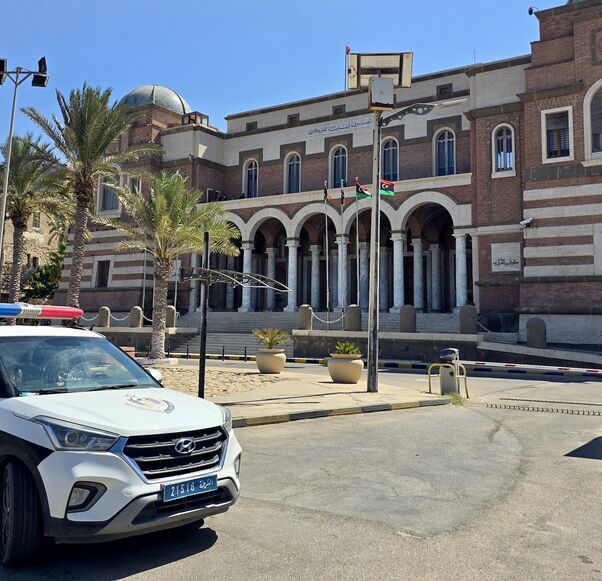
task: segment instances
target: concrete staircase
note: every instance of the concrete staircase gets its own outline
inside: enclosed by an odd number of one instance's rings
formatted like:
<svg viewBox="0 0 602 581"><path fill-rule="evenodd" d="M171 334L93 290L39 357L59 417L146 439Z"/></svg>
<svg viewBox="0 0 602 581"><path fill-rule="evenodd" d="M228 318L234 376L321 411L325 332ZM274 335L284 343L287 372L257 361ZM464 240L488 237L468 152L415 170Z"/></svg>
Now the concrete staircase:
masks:
<svg viewBox="0 0 602 581"><path fill-rule="evenodd" d="M255 354L260 345L256 338L251 334L253 329L260 328L274 327L290 333L297 328L299 314L282 312L269 313L263 312L240 313L224 312L208 312L208 331L207 354L221 354L224 346L226 355L243 355L246 347L248 355ZM417 331L423 333L458 333L458 316L452 313L418 313L417 318ZM382 332L399 332L399 315L392 313L380 313L380 327ZM200 322L200 313L190 313L178 318L178 329L198 329ZM199 339L196 335L171 350L176 353L199 353ZM342 328L342 321L336 321L341 318L341 313L330 313L330 329L337 330ZM327 328L326 324L314 318L314 330L322 330ZM288 357L293 357L293 347L291 343L283 346ZM365 312L362 316L362 329L367 330L368 316ZM326 320L326 313L315 313L319 319Z"/></svg>

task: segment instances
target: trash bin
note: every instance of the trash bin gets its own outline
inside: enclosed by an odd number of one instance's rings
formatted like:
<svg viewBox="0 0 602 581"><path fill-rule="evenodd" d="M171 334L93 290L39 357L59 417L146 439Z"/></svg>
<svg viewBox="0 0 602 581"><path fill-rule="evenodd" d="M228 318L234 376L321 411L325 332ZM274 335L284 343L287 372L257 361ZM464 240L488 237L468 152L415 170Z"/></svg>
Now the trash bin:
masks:
<svg viewBox="0 0 602 581"><path fill-rule="evenodd" d="M459 393L459 386L457 377L459 369L458 365L459 361L459 350L455 348L448 348L440 350L439 357L441 363L451 364L454 368L445 367L441 367L439 376L440 378L440 394L455 393Z"/></svg>

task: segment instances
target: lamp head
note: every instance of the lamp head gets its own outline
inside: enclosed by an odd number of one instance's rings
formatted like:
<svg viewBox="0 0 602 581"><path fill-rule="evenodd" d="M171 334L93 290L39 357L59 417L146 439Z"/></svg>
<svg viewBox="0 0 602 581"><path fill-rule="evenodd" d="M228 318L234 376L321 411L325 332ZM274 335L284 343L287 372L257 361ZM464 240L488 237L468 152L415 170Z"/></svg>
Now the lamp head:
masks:
<svg viewBox="0 0 602 581"><path fill-rule="evenodd" d="M32 86L37 87L46 87L48 83L47 67L45 57L42 57L38 62L38 73L33 75L32 82Z"/></svg>
<svg viewBox="0 0 602 581"><path fill-rule="evenodd" d="M7 63L7 59L1 58L0 59L0 85L1 85L5 82L6 78Z"/></svg>

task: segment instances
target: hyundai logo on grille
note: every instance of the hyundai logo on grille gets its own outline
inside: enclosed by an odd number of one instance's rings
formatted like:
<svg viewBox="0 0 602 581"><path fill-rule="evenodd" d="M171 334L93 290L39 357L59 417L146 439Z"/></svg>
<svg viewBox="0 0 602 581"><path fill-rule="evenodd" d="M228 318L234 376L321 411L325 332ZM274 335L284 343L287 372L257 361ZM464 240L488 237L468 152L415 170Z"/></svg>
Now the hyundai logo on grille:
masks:
<svg viewBox="0 0 602 581"><path fill-rule="evenodd" d="M194 441L190 438L182 438L175 442L175 451L179 454L183 455L192 453L194 450L196 445Z"/></svg>

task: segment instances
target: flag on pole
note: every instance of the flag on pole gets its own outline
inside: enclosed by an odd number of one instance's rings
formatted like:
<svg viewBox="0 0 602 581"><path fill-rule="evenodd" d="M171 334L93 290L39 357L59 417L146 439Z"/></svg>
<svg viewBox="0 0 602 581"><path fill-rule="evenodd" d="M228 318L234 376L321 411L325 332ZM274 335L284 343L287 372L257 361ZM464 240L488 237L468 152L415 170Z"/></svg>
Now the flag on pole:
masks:
<svg viewBox="0 0 602 581"><path fill-rule="evenodd" d="M350 50L352 50L350 46L346 45L345 47L345 51L347 55L352 51Z"/></svg>
<svg viewBox="0 0 602 581"><path fill-rule="evenodd" d="M325 204L328 200L332 199L327 189L327 183L325 180L324 185L324 193L323 200Z"/></svg>
<svg viewBox="0 0 602 581"><path fill-rule="evenodd" d="M382 179L380 181L380 186L379 191L380 195L386 196L393 197L395 196L394 187L394 182Z"/></svg>
<svg viewBox="0 0 602 581"><path fill-rule="evenodd" d="M341 189L340 194L341 208L342 210L345 206L346 201L344 189L344 182L345 181L341 180Z"/></svg>
<svg viewBox="0 0 602 581"><path fill-rule="evenodd" d="M358 178L357 177L355 182L356 190L356 200L368 198L372 197L369 191L364 187L360 185Z"/></svg>

